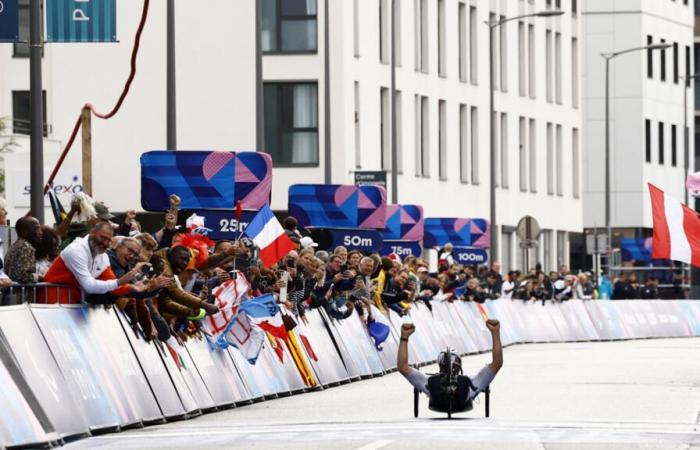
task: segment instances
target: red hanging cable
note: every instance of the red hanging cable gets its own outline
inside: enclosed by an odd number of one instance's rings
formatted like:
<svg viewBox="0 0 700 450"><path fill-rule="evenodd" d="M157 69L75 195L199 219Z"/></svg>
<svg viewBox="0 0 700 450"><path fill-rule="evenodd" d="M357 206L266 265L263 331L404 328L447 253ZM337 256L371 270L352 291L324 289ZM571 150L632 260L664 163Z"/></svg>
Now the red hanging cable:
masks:
<svg viewBox="0 0 700 450"><path fill-rule="evenodd" d="M144 0L142 15L136 32L134 44L132 51L130 64L131 68L130 73L116 104L110 112L106 114L102 114L96 111L92 104L86 103L83 108L87 108L97 117L103 119L108 119L114 116L119 110L128 93L136 73L136 61L140 44L141 37L146 21L148 13L150 0ZM63 162L73 144L81 125L81 114L74 125L73 130L67 143L51 174L48 179L44 188L44 193L47 192Z"/></svg>

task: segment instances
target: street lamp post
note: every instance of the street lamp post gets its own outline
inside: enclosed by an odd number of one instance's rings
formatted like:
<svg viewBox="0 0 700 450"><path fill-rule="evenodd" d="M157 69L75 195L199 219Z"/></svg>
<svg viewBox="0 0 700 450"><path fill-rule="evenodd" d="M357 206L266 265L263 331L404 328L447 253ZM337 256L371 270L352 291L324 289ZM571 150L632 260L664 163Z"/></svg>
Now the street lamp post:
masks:
<svg viewBox="0 0 700 450"><path fill-rule="evenodd" d="M494 104L494 86L495 82L494 59L494 34L496 29L507 22L532 17L551 17L563 15L565 11L557 10L547 10L534 13L505 18L498 20L485 22L489 29L489 84L490 98L489 102L490 146L490 235L489 261L490 263L496 260L497 252L497 248L496 207L496 148L495 144L496 134L494 118L495 113Z"/></svg>
<svg viewBox="0 0 700 450"><path fill-rule="evenodd" d="M610 100L609 89L610 61L614 58L623 54L644 50L663 50L672 46L670 44L653 44L651 45L631 48L611 53L602 53L601 55L605 60L605 222L607 237L607 249L608 256L607 267L610 271L610 253L612 246L611 218L610 207L611 209L610 192L610 126L609 107Z"/></svg>

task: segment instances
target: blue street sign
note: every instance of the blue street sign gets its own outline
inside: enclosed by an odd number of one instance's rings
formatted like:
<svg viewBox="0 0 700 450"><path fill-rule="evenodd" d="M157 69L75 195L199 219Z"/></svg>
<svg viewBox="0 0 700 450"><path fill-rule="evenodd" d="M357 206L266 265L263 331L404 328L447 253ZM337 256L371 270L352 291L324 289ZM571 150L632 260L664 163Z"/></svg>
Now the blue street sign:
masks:
<svg viewBox="0 0 700 450"><path fill-rule="evenodd" d="M408 256L414 256L418 257L422 254L422 249L419 241L406 241L390 240L383 242L382 248L380 253L383 255L388 255L393 253L401 257L402 259Z"/></svg>
<svg viewBox="0 0 700 450"><path fill-rule="evenodd" d="M47 42L116 42L116 0L46 0Z"/></svg>
<svg viewBox="0 0 700 450"><path fill-rule="evenodd" d="M383 239L380 231L368 229L338 229L328 228L327 231L330 232L332 243L329 249L333 249L338 246L343 246L350 250L358 250L368 252L376 252L380 250L382 246Z"/></svg>
<svg viewBox="0 0 700 450"><path fill-rule="evenodd" d="M208 236L212 239L218 240L221 239L234 240L239 239L247 226L257 213L255 210L242 210L240 221L237 221L235 217L235 210L196 210L196 214L205 217L205 227L212 230Z"/></svg>
<svg viewBox="0 0 700 450"><path fill-rule="evenodd" d="M0 0L0 42L17 42L19 39L18 0Z"/></svg>
<svg viewBox="0 0 700 450"><path fill-rule="evenodd" d="M456 263L466 265L472 265L485 264L488 259L487 251L483 249L471 248L458 247L454 247L452 253L453 258Z"/></svg>

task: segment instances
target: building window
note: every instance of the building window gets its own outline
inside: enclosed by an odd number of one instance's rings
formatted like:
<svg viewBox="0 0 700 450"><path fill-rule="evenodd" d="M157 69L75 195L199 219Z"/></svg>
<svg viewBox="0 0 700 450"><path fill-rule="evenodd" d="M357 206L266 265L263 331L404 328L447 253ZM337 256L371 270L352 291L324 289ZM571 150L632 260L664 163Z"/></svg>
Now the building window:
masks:
<svg viewBox="0 0 700 450"><path fill-rule="evenodd" d="M389 21L388 0L379 0L379 55L381 63L388 64L390 59L390 48L389 25Z"/></svg>
<svg viewBox="0 0 700 450"><path fill-rule="evenodd" d="M674 123L671 127L671 165L674 167L678 166L677 165L677 127Z"/></svg>
<svg viewBox="0 0 700 450"><path fill-rule="evenodd" d="M494 129L493 146L495 150L494 158L495 174L494 182L496 187L500 187L500 160L499 141L500 135L498 131L498 128L500 124L498 120L498 113L494 111L492 114L491 119L493 122Z"/></svg>
<svg viewBox="0 0 700 450"><path fill-rule="evenodd" d="M526 192L528 186L527 181L528 161L527 157L526 126L527 119L521 116L519 119L519 153L518 157L519 177L519 187L521 192Z"/></svg>
<svg viewBox="0 0 700 450"><path fill-rule="evenodd" d="M691 53L690 46L685 46L685 77L686 82L687 82L691 73Z"/></svg>
<svg viewBox="0 0 700 450"><path fill-rule="evenodd" d="M354 84L354 128L355 150L355 165L357 169L361 168L361 143L360 120L360 89L359 82L355 81Z"/></svg>
<svg viewBox="0 0 700 450"><path fill-rule="evenodd" d="M395 57L395 63L397 67L402 67L402 49L402 33L401 10L401 1L392 1L394 9L394 27L390 33L395 42L394 46L395 50L394 59Z"/></svg>
<svg viewBox="0 0 700 450"><path fill-rule="evenodd" d="M402 92L398 90L395 93L395 97L394 106L395 110L396 132L397 163L397 173L402 175L403 171L403 156L402 152L403 147L402 134Z"/></svg>
<svg viewBox="0 0 700 450"><path fill-rule="evenodd" d="M471 107L470 122L470 134L471 138L470 143L471 165L471 178L473 184L479 184L479 141L478 126L479 122L478 117L478 108L473 106Z"/></svg>
<svg viewBox="0 0 700 450"><path fill-rule="evenodd" d="M31 131L30 91L12 91L12 103L13 107L12 112L12 130L13 134L20 134L29 135ZM42 91L43 106L43 133L44 137L48 137L47 113L46 91Z"/></svg>
<svg viewBox="0 0 700 450"><path fill-rule="evenodd" d="M676 84L680 83L679 82L679 50L678 43L674 42L673 45L673 82Z"/></svg>
<svg viewBox="0 0 700 450"><path fill-rule="evenodd" d="M318 106L317 83L264 83L265 132L265 139L267 150L271 155L276 166L304 165L317 166L319 162L318 135Z"/></svg>
<svg viewBox="0 0 700 450"><path fill-rule="evenodd" d="M477 35L477 27L478 20L476 7L470 5L469 12L469 58L470 80L471 84L476 85L478 84L478 77L477 64L478 58Z"/></svg>
<svg viewBox="0 0 700 450"><path fill-rule="evenodd" d="M561 125L556 125L556 192L558 196L563 196L563 180L564 176L563 167L563 130Z"/></svg>
<svg viewBox="0 0 700 450"><path fill-rule="evenodd" d="M415 18L414 22L415 34L415 70L421 72L427 73L429 69L428 17L427 0L414 0L414 6Z"/></svg>
<svg viewBox="0 0 700 450"><path fill-rule="evenodd" d="M390 89L382 87L380 90L380 137L381 159L381 166L383 170L390 171L391 169L391 146L390 135L391 131L390 122Z"/></svg>
<svg viewBox="0 0 700 450"><path fill-rule="evenodd" d="M543 249L543 270L545 273L549 272L552 268L552 230L542 230L540 237L542 241L541 245Z"/></svg>
<svg viewBox="0 0 700 450"><path fill-rule="evenodd" d="M557 241L557 266L568 265L567 237L568 232L564 231L556 231Z"/></svg>
<svg viewBox="0 0 700 450"><path fill-rule="evenodd" d="M437 29L438 33L437 37L438 45L438 74L443 77L446 76L446 29L445 6L445 0L438 0Z"/></svg>
<svg viewBox="0 0 700 450"><path fill-rule="evenodd" d="M577 16L578 11L577 4L577 0L572 0L571 4L571 8L572 16Z"/></svg>
<svg viewBox="0 0 700 450"><path fill-rule="evenodd" d="M653 50L651 49L647 49L647 76L649 79L653 79ZM653 44L653 40L652 36L648 35L647 36L647 46L649 46Z"/></svg>
<svg viewBox="0 0 700 450"><path fill-rule="evenodd" d="M467 81L467 26L466 5L460 1L458 8L458 51L459 77L460 81L465 82Z"/></svg>
<svg viewBox="0 0 700 450"><path fill-rule="evenodd" d="M430 177L430 128L429 101L428 97L422 97L421 100L421 175L424 177Z"/></svg>
<svg viewBox="0 0 700 450"><path fill-rule="evenodd" d="M659 50L660 58L660 78L662 82L666 81L666 49L661 49L663 50ZM659 43L664 44L666 43L665 39L661 39Z"/></svg>
<svg viewBox="0 0 700 450"><path fill-rule="evenodd" d="M555 35L555 59L554 63L555 79L555 100L557 104L562 104L563 101L562 96L562 52L561 33L556 32Z"/></svg>
<svg viewBox="0 0 700 450"><path fill-rule="evenodd" d="M533 99L536 97L536 56L535 33L534 24L528 24L528 89L529 97Z"/></svg>
<svg viewBox="0 0 700 450"><path fill-rule="evenodd" d="M551 30L546 30L546 62L545 67L546 75L545 79L546 85L546 100L549 104L553 102L553 82L552 78L553 64L553 49L552 34Z"/></svg>
<svg viewBox="0 0 700 450"><path fill-rule="evenodd" d="M520 21L518 23L518 82L519 94L522 98L526 96L526 88L527 84L526 75L526 57L525 53L526 43L525 26L524 22Z"/></svg>
<svg viewBox="0 0 700 450"><path fill-rule="evenodd" d="M507 43L507 26L500 26L499 29L498 48L499 52L499 60L500 82L500 88L502 92L508 92L508 73L507 68L508 64ZM505 16L500 16L500 21L505 20Z"/></svg>
<svg viewBox="0 0 700 450"><path fill-rule="evenodd" d="M572 190L574 198L580 198L580 165L579 142L579 131L577 128L573 128L572 133Z"/></svg>
<svg viewBox="0 0 700 450"><path fill-rule="evenodd" d="M501 165L501 186L504 190L509 188L509 179L508 174L509 170L508 157L508 118L506 113L501 113L500 118L500 131Z"/></svg>
<svg viewBox="0 0 700 450"><path fill-rule="evenodd" d="M19 38L20 42L13 44L13 57L22 58L29 57L30 54L28 42L30 37L30 13L29 8L30 0L18 0L18 24ZM43 18L44 0L40 1L41 14ZM42 30L41 34L44 35L44 21L42 20L41 26ZM42 58L43 56L43 46L42 48Z"/></svg>
<svg viewBox="0 0 700 450"><path fill-rule="evenodd" d="M493 76L492 80L493 86L493 90L497 90L498 88L499 73L501 64L498 55L498 51L499 37L497 33L496 34L497 29L488 28L488 32L493 34L492 35L491 43L493 48L489 49L493 52L493 70L492 68ZM489 13L489 25L498 21L497 17L495 13Z"/></svg>
<svg viewBox="0 0 700 450"><path fill-rule="evenodd" d="M317 0L263 0L262 7L262 51L267 52L317 52Z"/></svg>
<svg viewBox="0 0 700 450"><path fill-rule="evenodd" d="M647 119L645 121L645 160L647 163L651 163L651 157L652 153L651 144L651 120Z"/></svg>
<svg viewBox="0 0 700 450"><path fill-rule="evenodd" d="M469 144L468 137L469 117L468 108L465 104L460 104L459 111L459 122L460 126L459 139L460 161L460 181L463 183L469 183Z"/></svg>
<svg viewBox="0 0 700 450"><path fill-rule="evenodd" d="M416 177L420 177L421 173L421 95L415 95L414 100L414 164L415 169L414 172Z"/></svg>
<svg viewBox="0 0 700 450"><path fill-rule="evenodd" d="M547 194L552 195L554 194L554 147L554 134L553 127L552 123L547 123L546 128L546 157L547 179Z"/></svg>
<svg viewBox="0 0 700 450"><path fill-rule="evenodd" d="M359 36L360 18L359 4L360 0L353 0L353 41L354 57L359 58L360 56L360 40Z"/></svg>
<svg viewBox="0 0 700 450"><path fill-rule="evenodd" d="M573 108L579 108L579 67L578 42L577 38L572 38L571 45L571 55L572 61L571 68L572 76L571 74L572 92L572 104Z"/></svg>
<svg viewBox="0 0 700 450"><path fill-rule="evenodd" d="M536 181L537 169L537 158L536 135L536 119L530 119L529 122L529 174L530 192L535 193L537 192L537 185Z"/></svg>
<svg viewBox="0 0 700 450"><path fill-rule="evenodd" d="M658 128L658 161L660 165L664 165L664 155L664 123L659 121Z"/></svg>
<svg viewBox="0 0 700 450"><path fill-rule="evenodd" d="M447 180L447 135L446 112L446 102L443 100L439 100L438 106L439 134L439 180Z"/></svg>

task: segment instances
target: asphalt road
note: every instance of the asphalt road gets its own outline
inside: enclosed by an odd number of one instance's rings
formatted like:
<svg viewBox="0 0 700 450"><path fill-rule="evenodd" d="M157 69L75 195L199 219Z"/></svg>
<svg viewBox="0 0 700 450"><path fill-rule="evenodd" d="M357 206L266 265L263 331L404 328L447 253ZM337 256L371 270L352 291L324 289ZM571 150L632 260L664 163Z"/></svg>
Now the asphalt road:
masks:
<svg viewBox="0 0 700 450"><path fill-rule="evenodd" d="M427 399L422 398L420 418L414 420L412 387L397 373L352 383L322 391L273 400L201 416L194 419L90 438L69 444L66 449L228 449L232 448L337 449L377 450L394 448L475 449L606 449L610 448L679 449L700 448L700 338L585 343L516 345L505 349L503 368L492 385L491 418L485 419L483 399L473 410L448 421L445 416L427 410ZM466 373L474 373L491 359L488 354L463 358ZM434 366L422 370L435 371Z"/></svg>

